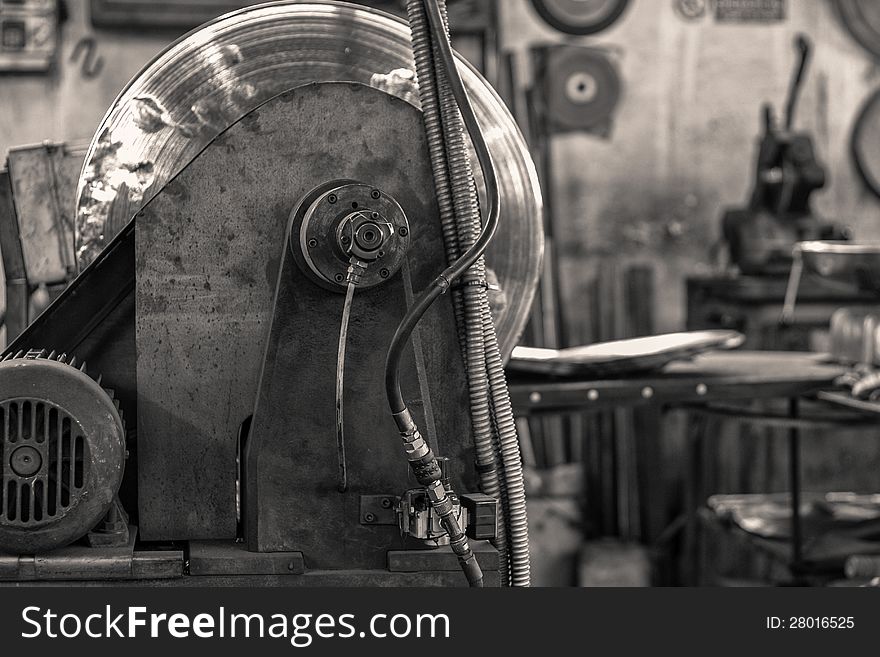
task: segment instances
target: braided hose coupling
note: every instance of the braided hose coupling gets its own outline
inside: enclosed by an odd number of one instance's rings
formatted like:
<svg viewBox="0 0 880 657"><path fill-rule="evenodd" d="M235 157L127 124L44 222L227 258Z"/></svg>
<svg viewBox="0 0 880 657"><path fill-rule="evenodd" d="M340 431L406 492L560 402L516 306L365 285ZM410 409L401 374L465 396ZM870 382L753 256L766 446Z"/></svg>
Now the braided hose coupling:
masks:
<svg viewBox="0 0 880 657"><path fill-rule="evenodd" d="M408 409L393 415L403 440L406 456L412 470L419 484L425 487L429 501L439 516L441 524L449 536L450 544L471 587L483 587L483 574L466 536L454 512L454 505L448 491L441 481L442 471L437 459L427 442L422 436Z"/></svg>

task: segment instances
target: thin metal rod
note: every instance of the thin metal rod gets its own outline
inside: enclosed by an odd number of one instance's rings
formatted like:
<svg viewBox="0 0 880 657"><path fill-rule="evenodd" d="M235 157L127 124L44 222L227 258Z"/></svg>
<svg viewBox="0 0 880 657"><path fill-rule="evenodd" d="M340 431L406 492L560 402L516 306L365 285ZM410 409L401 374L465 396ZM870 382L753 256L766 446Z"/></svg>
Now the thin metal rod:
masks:
<svg viewBox="0 0 880 657"><path fill-rule="evenodd" d="M798 62L791 81L786 105L785 116L785 127L786 131L790 131L793 126L797 104L804 77L809 61L812 49L809 39L803 34L798 34L795 42L798 52Z"/></svg>
<svg viewBox="0 0 880 657"><path fill-rule="evenodd" d="M337 358L335 407L336 405L337 452L339 472L338 488L339 492L345 492L348 486L344 426L344 379L347 336L354 293L356 285L352 277L354 270L354 265L349 265L348 277L349 281L342 313Z"/></svg>
<svg viewBox="0 0 880 657"><path fill-rule="evenodd" d="M785 293L783 308L779 321L780 326L786 327L791 325L794 321L795 308L797 301L797 297L803 273L803 261L801 249L796 245L794 248L792 265Z"/></svg>
<svg viewBox="0 0 880 657"><path fill-rule="evenodd" d="M802 563L802 525L800 512L801 494L800 449L800 429L794 424L789 430L789 474L790 478L792 519L791 524L792 569L797 573ZM789 410L791 418L796 419L799 413L799 402L796 397L789 400Z"/></svg>

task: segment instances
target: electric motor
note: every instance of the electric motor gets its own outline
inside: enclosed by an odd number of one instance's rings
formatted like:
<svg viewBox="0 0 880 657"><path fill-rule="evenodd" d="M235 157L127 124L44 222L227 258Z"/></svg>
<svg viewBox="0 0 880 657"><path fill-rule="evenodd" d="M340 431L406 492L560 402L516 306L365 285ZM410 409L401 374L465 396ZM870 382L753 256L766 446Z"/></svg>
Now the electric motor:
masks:
<svg viewBox="0 0 880 657"><path fill-rule="evenodd" d="M0 524L0 551L18 554L36 554L64 546L84 536L106 515L120 487L125 463L125 434L122 418L111 395L86 373L84 367L77 367L75 359L38 350L7 357L0 365Z"/></svg>

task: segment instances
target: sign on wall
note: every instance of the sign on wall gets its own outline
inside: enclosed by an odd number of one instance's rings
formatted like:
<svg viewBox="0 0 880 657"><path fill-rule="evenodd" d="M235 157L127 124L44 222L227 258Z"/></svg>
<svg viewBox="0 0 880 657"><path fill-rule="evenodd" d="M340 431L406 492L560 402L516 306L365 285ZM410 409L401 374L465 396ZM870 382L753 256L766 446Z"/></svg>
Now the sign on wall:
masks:
<svg viewBox="0 0 880 657"><path fill-rule="evenodd" d="M785 0L716 0L715 7L715 16L717 21L722 22L775 22L784 20L786 15L786 5Z"/></svg>
<svg viewBox="0 0 880 657"><path fill-rule="evenodd" d="M58 43L58 16L56 0L0 0L0 71L25 72L46 72L53 62Z"/></svg>

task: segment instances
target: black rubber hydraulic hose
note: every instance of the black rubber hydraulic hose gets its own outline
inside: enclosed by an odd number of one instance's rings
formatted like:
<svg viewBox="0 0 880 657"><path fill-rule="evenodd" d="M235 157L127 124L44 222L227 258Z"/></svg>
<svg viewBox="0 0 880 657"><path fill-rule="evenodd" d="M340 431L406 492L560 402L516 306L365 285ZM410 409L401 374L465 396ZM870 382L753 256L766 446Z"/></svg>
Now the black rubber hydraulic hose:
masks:
<svg viewBox="0 0 880 657"><path fill-rule="evenodd" d="M404 400L400 382L400 363L404 349L418 323L436 299L448 290L452 284L480 259L494 236L498 223L500 197L494 164L460 76L443 19L442 8L437 0L425 0L428 18L441 64L446 70L448 81L475 149L484 177L489 203L489 210L486 223L477 240L463 255L444 270L416 299L404 317L393 336L386 360L385 381L388 402L404 443L408 461L417 481L425 487L429 499L450 539L450 544L471 587L480 587L484 584L481 569L455 513L451 497L441 481L442 474L436 457L421 434Z"/></svg>
<svg viewBox="0 0 880 657"><path fill-rule="evenodd" d="M529 586L529 554L526 509L519 446L503 369L503 364L485 291L479 284L484 281L483 260L481 255L454 287L457 325L466 327L460 335L467 358L468 382L470 390L472 419L482 488L496 496L500 494L503 522L499 524L495 543L502 561L499 567L502 582L519 586ZM475 125L475 118L467 116L453 91L448 75L451 50L449 46L445 2L436 0L430 8L425 0L409 0L407 8L413 34L413 46L425 121L441 212L448 260L452 262L475 242L483 230L463 136L465 119L470 118L469 130ZM395 415L405 443L410 463L420 481L434 483L439 466L408 412ZM460 549L470 552L469 547L452 540L453 546L466 573L469 568ZM500 202L490 194L488 207L491 220L496 221ZM458 536L460 529L447 527L450 537ZM478 143L473 143L483 166ZM507 533L513 549L508 550ZM482 419L491 424L483 426Z"/></svg>
<svg viewBox="0 0 880 657"><path fill-rule="evenodd" d="M501 458L503 450L491 398L488 343L485 333L484 316L489 310L485 260L484 255L455 285L453 291L457 320L463 340L474 447L474 457L482 492L498 500L500 515L493 544L499 552L499 575L502 586L510 585L510 555L508 547L509 500ZM440 66L436 71L436 86L443 132L448 180L452 193L454 212L452 216L441 214L441 222L454 228L459 248L448 261L453 262L476 241L482 230L481 210L471 162L469 144L458 104L452 92L445 70ZM430 31L424 0L412 0L411 4L419 9L422 20L413 30L421 27L430 46L432 62L439 60L438 47ZM445 2L440 2L445 33L450 33Z"/></svg>
<svg viewBox="0 0 880 657"><path fill-rule="evenodd" d="M386 360L385 375L386 394L393 415L398 415L407 409L400 385L399 367L403 351L419 321L436 299L448 290L452 283L473 266L486 251L497 230L499 216L500 196L495 168L487 145L458 71L451 45L444 28L441 11L437 0L426 0L429 22L435 37L441 62L447 74L450 86L461 111L462 117L474 147L483 176L487 195L487 217L482 232L476 241L462 256L443 271L426 290L419 295L401 322L392 339Z"/></svg>

